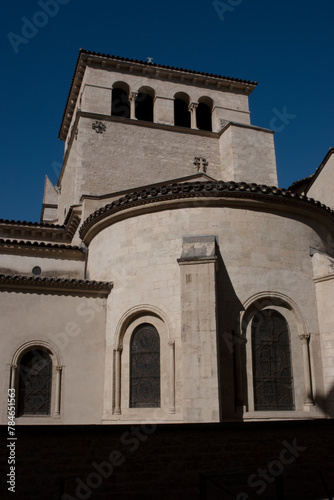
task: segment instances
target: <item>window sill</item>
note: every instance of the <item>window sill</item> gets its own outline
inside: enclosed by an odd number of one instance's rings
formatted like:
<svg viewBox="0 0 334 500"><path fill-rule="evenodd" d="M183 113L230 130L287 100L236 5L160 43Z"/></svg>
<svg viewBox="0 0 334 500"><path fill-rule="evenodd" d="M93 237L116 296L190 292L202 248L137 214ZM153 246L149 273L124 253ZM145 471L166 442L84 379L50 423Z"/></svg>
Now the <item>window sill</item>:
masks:
<svg viewBox="0 0 334 500"><path fill-rule="evenodd" d="M307 410L293 411L251 411L243 413L243 421L261 421L284 420L299 420L324 418L325 416L322 412L317 410L318 409L314 406L310 407L309 406Z"/></svg>

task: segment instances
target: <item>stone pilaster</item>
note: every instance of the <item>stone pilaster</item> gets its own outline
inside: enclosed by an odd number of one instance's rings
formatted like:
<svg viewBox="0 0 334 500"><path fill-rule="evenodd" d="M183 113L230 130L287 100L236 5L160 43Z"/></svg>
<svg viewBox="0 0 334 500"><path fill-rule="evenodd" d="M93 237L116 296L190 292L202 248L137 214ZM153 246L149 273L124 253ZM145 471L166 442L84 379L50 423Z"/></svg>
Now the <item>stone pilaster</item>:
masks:
<svg viewBox="0 0 334 500"><path fill-rule="evenodd" d="M212 422L219 422L219 398L217 352L216 290L216 269L217 265L216 246L215 236L184 237L182 257L178 260L181 273L181 319L182 325L181 330L182 352L182 386L184 406L184 420L191 422L201 421Z"/></svg>

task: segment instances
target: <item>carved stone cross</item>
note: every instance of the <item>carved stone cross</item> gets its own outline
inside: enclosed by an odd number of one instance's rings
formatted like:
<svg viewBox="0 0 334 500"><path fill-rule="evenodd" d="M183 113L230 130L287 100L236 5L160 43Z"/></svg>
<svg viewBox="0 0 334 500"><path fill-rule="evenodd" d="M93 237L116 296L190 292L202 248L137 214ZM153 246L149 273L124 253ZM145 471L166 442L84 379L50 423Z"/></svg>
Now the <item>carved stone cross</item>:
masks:
<svg viewBox="0 0 334 500"><path fill-rule="evenodd" d="M199 156L194 158L194 163L193 161L194 166L198 173L199 172L201 171L206 172L207 170L208 163L206 159L207 158L201 157L203 156Z"/></svg>

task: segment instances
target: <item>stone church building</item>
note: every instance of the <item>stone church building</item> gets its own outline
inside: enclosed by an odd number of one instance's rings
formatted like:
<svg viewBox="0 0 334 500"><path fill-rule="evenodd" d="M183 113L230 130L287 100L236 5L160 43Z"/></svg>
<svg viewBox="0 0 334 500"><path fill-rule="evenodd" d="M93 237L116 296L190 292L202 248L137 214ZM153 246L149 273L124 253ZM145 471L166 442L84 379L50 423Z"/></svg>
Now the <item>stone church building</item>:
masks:
<svg viewBox="0 0 334 500"><path fill-rule="evenodd" d="M201 451L210 442L205 462L193 467L191 452L183 478L185 490L174 488L170 473L159 485L169 484L169 498L196 498L198 486L201 498L250 498L241 492L252 490L248 477L260 465L268 464L282 449L282 441L297 439L302 447L318 451L299 459L274 476L262 498L327 498L334 457L328 442L333 435L334 399L334 151L332 147L312 176L295 182L289 189L278 189L273 131L251 124L248 97L256 86L254 82L80 50L58 136L64 143L64 161L56 186L46 177L41 223L0 220L1 394L1 424L7 426L7 388L16 389L16 431L22 435L22 447L27 450L34 435L53 443L62 439L68 444L76 432L81 436L73 447L73 457L86 453L77 447L81 438L102 445L108 440L140 423L148 431L140 446L148 461L158 455L154 443L166 450L165 443L183 443L185 450L197 439ZM30 498L85 498L75 491L75 472L66 473L60 464L47 483L60 491ZM165 498L156 484L153 497L141 474L134 489L126 491L127 477L120 464L113 498ZM284 476L299 478L281 497L269 488L280 489ZM238 474L237 490L229 497L222 485ZM305 481L308 487L300 497L292 487ZM91 496L110 498L103 490L110 477ZM169 463L179 463L170 449ZM226 465L217 467L217 452ZM152 425L160 431L147 438ZM216 449L221 439L225 442L220 451ZM302 473L297 465L305 460Z"/></svg>

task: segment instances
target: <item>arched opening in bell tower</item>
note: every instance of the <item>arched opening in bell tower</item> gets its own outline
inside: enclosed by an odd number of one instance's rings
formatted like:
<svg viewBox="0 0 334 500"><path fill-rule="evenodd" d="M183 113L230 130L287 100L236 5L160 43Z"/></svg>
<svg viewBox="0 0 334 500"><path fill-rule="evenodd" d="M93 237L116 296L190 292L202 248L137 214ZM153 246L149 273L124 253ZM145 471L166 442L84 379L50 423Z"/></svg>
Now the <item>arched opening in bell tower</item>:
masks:
<svg viewBox="0 0 334 500"><path fill-rule="evenodd" d="M112 89L112 98L111 115L126 118L130 118L130 114L129 91L129 86L124 82L115 82Z"/></svg>
<svg viewBox="0 0 334 500"><path fill-rule="evenodd" d="M190 100L188 94L181 92L177 92L174 97L174 125L184 127L191 128L191 120L189 108L189 102Z"/></svg>
<svg viewBox="0 0 334 500"><path fill-rule="evenodd" d="M139 120L147 121L149 122L153 122L153 115L154 99L155 95L153 89L149 87L141 87L138 92L135 103L135 117Z"/></svg>
<svg viewBox="0 0 334 500"><path fill-rule="evenodd" d="M196 111L197 127L199 130L212 131L212 114L213 102L211 98L207 97L201 97Z"/></svg>

